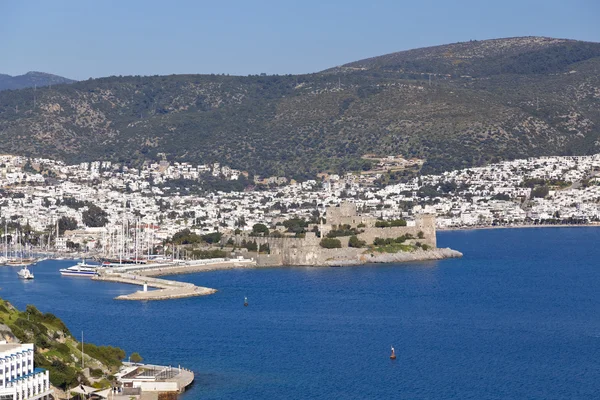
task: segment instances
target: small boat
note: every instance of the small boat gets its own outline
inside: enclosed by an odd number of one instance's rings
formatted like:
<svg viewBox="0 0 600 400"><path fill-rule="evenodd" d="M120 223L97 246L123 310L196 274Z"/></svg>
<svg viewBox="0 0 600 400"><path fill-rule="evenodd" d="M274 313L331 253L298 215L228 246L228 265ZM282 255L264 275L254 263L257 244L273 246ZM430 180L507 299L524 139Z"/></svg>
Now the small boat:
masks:
<svg viewBox="0 0 600 400"><path fill-rule="evenodd" d="M25 266L17 273L20 279L34 279L34 275L32 274L30 270L28 270L27 266Z"/></svg>
<svg viewBox="0 0 600 400"><path fill-rule="evenodd" d="M391 346L391 353L390 358L391 360L395 360L396 358L396 356L395 351L393 346Z"/></svg>
<svg viewBox="0 0 600 400"><path fill-rule="evenodd" d="M61 269L58 271L64 276L79 276L92 277L98 274L97 267L88 264L83 260L75 265L67 268Z"/></svg>
<svg viewBox="0 0 600 400"><path fill-rule="evenodd" d="M244 299L244 306L247 307L248 305L248 301L246 296Z"/></svg>

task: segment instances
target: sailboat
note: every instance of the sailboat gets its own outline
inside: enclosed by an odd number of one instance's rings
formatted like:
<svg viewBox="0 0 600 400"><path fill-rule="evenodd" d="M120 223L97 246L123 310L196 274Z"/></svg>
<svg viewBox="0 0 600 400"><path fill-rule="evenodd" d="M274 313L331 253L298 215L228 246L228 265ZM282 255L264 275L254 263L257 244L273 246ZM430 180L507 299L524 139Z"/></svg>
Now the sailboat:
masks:
<svg viewBox="0 0 600 400"><path fill-rule="evenodd" d="M23 248L22 244L20 240L20 233L17 229L16 234L17 243L19 250L15 252L14 256L7 259L6 265L11 266L22 266L24 267L33 264L36 260L30 257L26 258L23 257Z"/></svg>

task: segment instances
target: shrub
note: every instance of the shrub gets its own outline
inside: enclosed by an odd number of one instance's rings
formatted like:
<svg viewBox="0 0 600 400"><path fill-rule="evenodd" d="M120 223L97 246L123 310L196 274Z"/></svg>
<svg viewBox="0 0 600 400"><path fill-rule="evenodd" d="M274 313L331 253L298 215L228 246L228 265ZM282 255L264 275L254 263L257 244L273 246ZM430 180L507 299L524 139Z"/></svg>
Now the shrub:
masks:
<svg viewBox="0 0 600 400"><path fill-rule="evenodd" d="M359 238L355 235L354 235L350 237L348 245L350 246L348 247L359 248L364 247L366 244L366 242L358 239Z"/></svg>
<svg viewBox="0 0 600 400"><path fill-rule="evenodd" d="M321 247L330 249L333 248L341 248L341 243L339 239L331 238L323 238L320 242Z"/></svg>
<svg viewBox="0 0 600 400"><path fill-rule="evenodd" d="M397 227L406 226L407 224L406 220L401 219L397 219L395 220L386 221L380 220L376 221L375 226L376 227L382 228L389 227Z"/></svg>
<svg viewBox="0 0 600 400"><path fill-rule="evenodd" d="M100 369L90 368L90 375L95 378L100 378L104 375L102 370Z"/></svg>
<svg viewBox="0 0 600 400"><path fill-rule="evenodd" d="M89 343L84 343L84 353L98 360L104 364L108 366L115 367L121 367L122 361L125 357L125 353L122 349L110 346L97 346L93 344Z"/></svg>
<svg viewBox="0 0 600 400"><path fill-rule="evenodd" d="M71 352L71 350L66 344L62 343L58 343L54 345L55 350L61 354L65 356L70 356Z"/></svg>

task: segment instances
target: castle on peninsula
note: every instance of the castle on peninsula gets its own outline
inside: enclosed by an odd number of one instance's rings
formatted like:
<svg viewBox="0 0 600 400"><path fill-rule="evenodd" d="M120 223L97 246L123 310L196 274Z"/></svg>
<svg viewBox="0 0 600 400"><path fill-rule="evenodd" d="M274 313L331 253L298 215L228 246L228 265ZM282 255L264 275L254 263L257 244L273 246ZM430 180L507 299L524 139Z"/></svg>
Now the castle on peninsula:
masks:
<svg viewBox="0 0 600 400"><path fill-rule="evenodd" d="M349 247L349 236L336 237L341 241L342 248L324 248L320 245L321 239L330 232L341 227L356 229L358 239L369 245L373 244L376 238L385 239L393 239L403 236L411 237L405 243L425 245L429 248L436 248L436 239L435 216L427 214L417 216L414 221L407 221L406 226L389 226L381 227L377 226L378 219L372 216L358 214L356 204L345 202L340 205L326 208L326 221L316 225L322 237L317 236L316 232L311 230L315 225L309 226L309 231L301 238L289 236L277 237L249 237L238 234L235 238L236 244L240 245L243 240L255 240L259 247L268 245L271 254L260 254L256 255L258 265L269 266L288 265L303 266L332 265L350 261L361 262L368 262L368 258L364 253L366 248Z"/></svg>

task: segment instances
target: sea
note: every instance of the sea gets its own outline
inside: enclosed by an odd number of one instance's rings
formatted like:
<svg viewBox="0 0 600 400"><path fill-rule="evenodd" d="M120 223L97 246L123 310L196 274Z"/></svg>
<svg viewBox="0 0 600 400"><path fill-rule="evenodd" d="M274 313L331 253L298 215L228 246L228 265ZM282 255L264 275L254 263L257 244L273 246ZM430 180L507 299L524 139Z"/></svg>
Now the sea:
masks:
<svg viewBox="0 0 600 400"><path fill-rule="evenodd" d="M133 286L60 276L58 269L72 265L74 261L45 261L31 268L36 278L32 281L18 280L16 267L0 267L0 296L22 309L29 303L64 320L74 336L96 344L122 347L128 354L139 351L145 362L193 369L197 380L181 399L594 399L600 397L600 228L569 228L498 229L438 232L438 246L463 251L464 258L427 262L334 268L291 267L218 271L176 276L171 278L218 289L216 295L178 300L141 302L113 300L115 296L132 292ZM389 359L391 346L396 350L397 360ZM248 297L249 307L243 307L244 297Z"/></svg>

